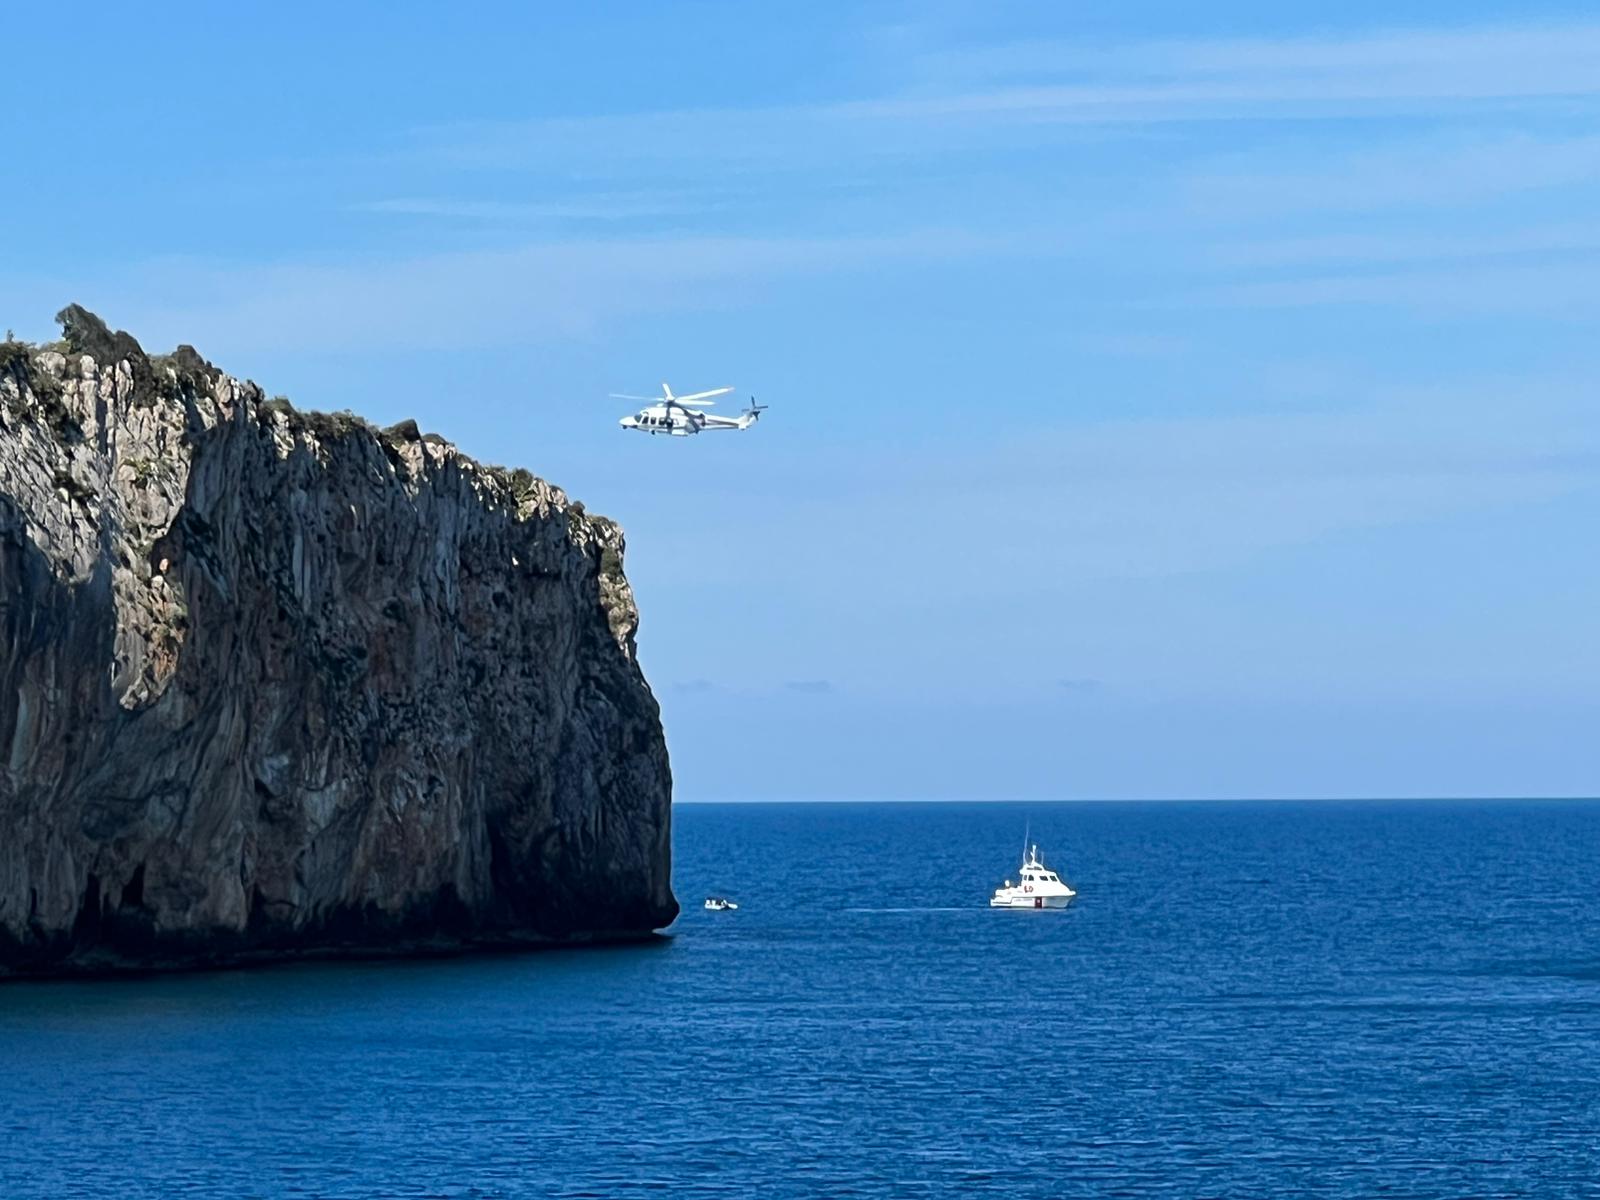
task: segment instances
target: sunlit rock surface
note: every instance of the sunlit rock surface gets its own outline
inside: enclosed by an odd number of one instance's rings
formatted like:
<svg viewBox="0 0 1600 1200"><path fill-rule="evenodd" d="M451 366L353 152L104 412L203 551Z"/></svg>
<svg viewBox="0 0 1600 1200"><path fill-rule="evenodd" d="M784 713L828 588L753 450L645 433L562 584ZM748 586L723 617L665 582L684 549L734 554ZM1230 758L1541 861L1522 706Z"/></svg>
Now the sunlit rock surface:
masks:
<svg viewBox="0 0 1600 1200"><path fill-rule="evenodd" d="M634 657L637 610L622 571L622 531L527 472L483 467L410 423L380 431L350 415L304 414L213 368L189 348L153 358L82 310L67 309L57 346L0 345L0 959L0 974L186 965L304 953L397 952L647 934L677 914L670 884L670 775L658 709Z"/></svg>

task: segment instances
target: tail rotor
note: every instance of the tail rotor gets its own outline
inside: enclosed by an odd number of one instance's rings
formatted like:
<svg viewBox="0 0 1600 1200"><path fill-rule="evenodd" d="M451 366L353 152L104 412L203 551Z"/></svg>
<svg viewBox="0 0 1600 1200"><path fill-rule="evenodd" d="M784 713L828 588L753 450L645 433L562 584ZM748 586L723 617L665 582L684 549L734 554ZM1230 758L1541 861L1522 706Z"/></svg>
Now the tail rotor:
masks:
<svg viewBox="0 0 1600 1200"><path fill-rule="evenodd" d="M758 405L755 401L755 397L751 396L749 405L739 418L739 428L743 429L748 428L757 422L761 414L768 406Z"/></svg>

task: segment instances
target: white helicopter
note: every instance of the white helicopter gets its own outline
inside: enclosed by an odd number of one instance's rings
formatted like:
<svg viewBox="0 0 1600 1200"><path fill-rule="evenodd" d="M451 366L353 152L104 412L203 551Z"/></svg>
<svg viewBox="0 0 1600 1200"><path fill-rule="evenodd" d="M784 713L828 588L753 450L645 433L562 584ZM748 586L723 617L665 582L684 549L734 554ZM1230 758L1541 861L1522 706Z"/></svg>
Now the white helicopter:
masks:
<svg viewBox="0 0 1600 1200"><path fill-rule="evenodd" d="M645 401L649 404L634 415L622 418L618 421L622 428L679 437L715 430L743 430L753 426L767 406L756 406L753 397L748 408L737 416L721 416L701 411L714 405L712 398L734 391L731 386L675 397L667 383L662 383L663 397L657 398L612 393L612 398Z"/></svg>

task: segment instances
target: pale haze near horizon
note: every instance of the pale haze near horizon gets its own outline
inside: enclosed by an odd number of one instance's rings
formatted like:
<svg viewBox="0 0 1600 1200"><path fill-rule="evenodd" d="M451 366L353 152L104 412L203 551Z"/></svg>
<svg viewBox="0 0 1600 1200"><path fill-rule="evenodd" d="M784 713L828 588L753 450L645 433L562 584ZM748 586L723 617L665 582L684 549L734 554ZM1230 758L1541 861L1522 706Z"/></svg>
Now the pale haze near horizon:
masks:
<svg viewBox="0 0 1600 1200"><path fill-rule="evenodd" d="M1349 5L1305 24L1289 6L921 4L574 7L372 5L240 7L78 5L68 26L42 5L9 14L12 54L0 83L10 121L0 322L45 339L57 308L78 300L157 351L182 342L304 408L353 409L383 424L410 416L485 460L528 467L624 525L641 613L640 658L662 703L680 799L1009 798L1590 795L1600 792L1600 570L1594 539L1599 506L1600 24L1581 5ZM610 391L652 391L665 379L681 392L730 384L772 406L754 432L671 441L621 433Z"/></svg>

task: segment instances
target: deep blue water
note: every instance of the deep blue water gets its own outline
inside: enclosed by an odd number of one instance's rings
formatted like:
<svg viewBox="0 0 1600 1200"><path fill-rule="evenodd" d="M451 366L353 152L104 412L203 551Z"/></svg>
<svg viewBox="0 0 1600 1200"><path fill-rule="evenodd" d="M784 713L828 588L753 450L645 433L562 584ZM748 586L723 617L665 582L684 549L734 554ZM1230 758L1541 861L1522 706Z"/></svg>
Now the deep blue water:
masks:
<svg viewBox="0 0 1600 1200"><path fill-rule="evenodd" d="M476 1196L1600 1196L1600 803L681 806L676 813L677 887L686 912L663 945L409 963L323 964L128 981L0 986L0 1197ZM1015 869L1024 823L1082 894L1064 913L989 911L987 891ZM707 892L727 892L744 906L734 914L699 909Z"/></svg>

